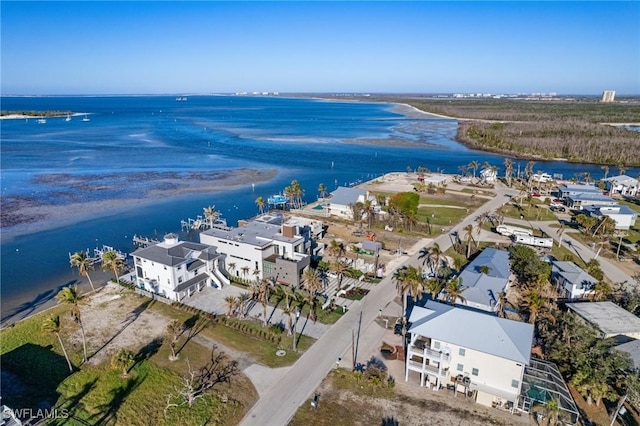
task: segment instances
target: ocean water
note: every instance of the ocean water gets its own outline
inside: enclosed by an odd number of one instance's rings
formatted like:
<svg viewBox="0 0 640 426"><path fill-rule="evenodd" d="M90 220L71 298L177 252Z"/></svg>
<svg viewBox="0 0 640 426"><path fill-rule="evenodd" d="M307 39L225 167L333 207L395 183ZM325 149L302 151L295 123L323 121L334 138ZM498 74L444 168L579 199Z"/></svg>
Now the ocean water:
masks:
<svg viewBox="0 0 640 426"><path fill-rule="evenodd" d="M77 271L69 268L68 253L107 244L126 252L134 250L131 237L135 234L153 237L180 230L180 220L202 214L202 208L214 203L230 224L256 214L255 198L278 193L295 178L302 184L307 202L316 199L318 185L323 182L329 190L377 177L385 173L421 166L454 174L460 166L473 160L501 166L505 157L470 150L454 141L457 121L433 117L409 118L387 104L343 102L272 97L190 96L187 102L177 102L173 96L141 96L136 97L1 97L2 111L55 110L82 113L67 121L62 118L48 118L46 124L38 124L36 120L1 120L0 184L3 203L13 197L30 197L46 204L64 204L73 201L144 197L144 192L158 183L151 179L140 179L148 172L187 174L248 168L278 170L277 176L266 182L250 182L226 191L186 195L49 230L2 240L0 264L2 320L14 320L35 305L49 302L57 289L78 279ZM562 173L567 179L586 170L596 179L604 173L599 166L553 162L537 162L535 168L550 173ZM515 164L525 169L526 160ZM85 112L90 121L82 121Z"/></svg>

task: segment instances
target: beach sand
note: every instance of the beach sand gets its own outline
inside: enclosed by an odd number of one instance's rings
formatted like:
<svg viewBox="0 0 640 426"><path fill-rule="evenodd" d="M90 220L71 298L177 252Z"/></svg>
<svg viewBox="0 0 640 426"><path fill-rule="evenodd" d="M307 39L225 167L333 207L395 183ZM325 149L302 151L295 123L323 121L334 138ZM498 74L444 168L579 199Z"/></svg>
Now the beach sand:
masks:
<svg viewBox="0 0 640 426"><path fill-rule="evenodd" d="M130 190L130 195L104 198L97 200L86 200L85 196L93 192L115 190L119 185L123 185L122 180L116 180L109 184L88 181L84 183L76 176L58 174L52 175L40 175L37 179L40 184L46 185L49 180L55 180L56 184L68 184L71 190L66 198L56 197L3 197L1 202L0 223L3 241L19 236L57 228L93 218L110 216L140 206L145 206L190 194L215 192L229 189L252 182L257 183L269 180L276 176L277 171L273 169L239 169L208 172L193 172L185 174L146 172L136 174L135 179L145 182L145 192ZM78 196L72 196L76 190Z"/></svg>

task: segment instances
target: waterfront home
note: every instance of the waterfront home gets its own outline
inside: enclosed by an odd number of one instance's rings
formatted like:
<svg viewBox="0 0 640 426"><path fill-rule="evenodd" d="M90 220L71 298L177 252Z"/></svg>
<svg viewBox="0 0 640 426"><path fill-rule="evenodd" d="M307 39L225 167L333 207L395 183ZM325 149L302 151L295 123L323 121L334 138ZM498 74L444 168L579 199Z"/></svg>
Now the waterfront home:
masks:
<svg viewBox="0 0 640 426"><path fill-rule="evenodd" d="M607 216L614 220L616 224L615 229L618 230L624 230L628 231L635 223L638 217L638 213L629 207L622 205L600 206L587 206L583 209L591 216L593 216L600 220L605 216Z"/></svg>
<svg viewBox="0 0 640 426"><path fill-rule="evenodd" d="M560 185L558 188L558 197L566 201L567 197L574 196L581 194L602 194L599 188L592 185L570 184L565 185Z"/></svg>
<svg viewBox="0 0 640 426"><path fill-rule="evenodd" d="M638 180L626 175L621 175L617 176L614 176L604 179L607 191L612 195L617 195L630 197L634 197L638 194L638 190L640 186L640 184Z"/></svg>
<svg viewBox="0 0 640 426"><path fill-rule="evenodd" d="M494 248L486 248L471 262L468 264L460 274L461 283L464 288L463 296L465 300L464 305L490 312L496 312L499 297L499 293L505 291L511 278L511 274L509 258L509 252L502 250L498 250Z"/></svg>
<svg viewBox="0 0 640 426"><path fill-rule="evenodd" d="M294 223L285 223L281 214L265 214L236 228L222 229L211 228L200 233L200 243L215 246L224 259L224 268L228 273L246 281L267 278L273 278L276 282L296 286L300 284L303 271L310 263L311 240L300 233L300 227Z"/></svg>
<svg viewBox="0 0 640 426"><path fill-rule="evenodd" d="M208 285L214 287L221 288L223 284L228 284L221 271L222 266L222 257L212 246L191 242L179 241L177 236L173 234L167 234L162 242L138 249L132 255L134 261L136 280L136 284L140 287L173 300L179 301L201 290Z"/></svg>
<svg viewBox="0 0 640 426"><path fill-rule="evenodd" d="M618 205L618 202L610 197L599 193L585 192L587 193L578 193L571 195L566 196L564 199L566 204L570 209L581 210L588 206L611 206Z"/></svg>
<svg viewBox="0 0 640 426"><path fill-rule="evenodd" d="M410 316L409 341L405 363L405 380L409 381L410 373L418 373L421 386L426 386L436 389L447 387L471 396L478 403L489 406L515 407L519 399L525 368L530 362L534 328L531 324L504 319L487 313L448 305L429 300L424 307L414 306Z"/></svg>
<svg viewBox="0 0 640 426"><path fill-rule="evenodd" d="M497 168L493 167L488 167L483 169L482 169L479 174L482 182L490 183L494 183L497 179Z"/></svg>
<svg viewBox="0 0 640 426"><path fill-rule="evenodd" d="M364 204L366 200L370 200L373 205L377 205L376 198L368 193L370 192L358 188L338 187L335 191L331 192L330 197L327 201L327 206L330 214L333 215L349 219L353 219L353 211L352 206L359 202Z"/></svg>
<svg viewBox="0 0 640 426"><path fill-rule="evenodd" d="M550 280L551 284L555 286L562 298L577 299L593 294L593 290L597 280L572 262L566 261L554 261L551 263L552 269Z"/></svg>
<svg viewBox="0 0 640 426"><path fill-rule="evenodd" d="M640 318L634 315L630 312L610 301L603 302L593 302L571 303L566 304L567 308L575 313L585 321L594 325L599 329L601 338L613 338L619 343L627 342L633 339L640 339Z"/></svg>

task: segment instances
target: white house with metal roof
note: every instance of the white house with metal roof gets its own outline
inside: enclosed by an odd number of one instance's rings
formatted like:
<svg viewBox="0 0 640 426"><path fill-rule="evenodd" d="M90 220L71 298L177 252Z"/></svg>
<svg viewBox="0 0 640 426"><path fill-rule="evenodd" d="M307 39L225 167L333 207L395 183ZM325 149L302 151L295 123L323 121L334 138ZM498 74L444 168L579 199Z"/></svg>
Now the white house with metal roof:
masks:
<svg viewBox="0 0 640 426"><path fill-rule="evenodd" d="M331 196L327 201L327 205L330 214L351 219L353 215L351 206L359 202L363 203L367 200L371 201L373 205L377 205L376 199L374 196L370 195L368 191L358 188L342 187L338 187L335 191L331 192Z"/></svg>
<svg viewBox="0 0 640 426"><path fill-rule="evenodd" d="M222 257L216 252L216 248L211 246L192 242L179 241L177 236L173 234L167 234L162 242L136 250L133 254L137 285L147 290L164 296L172 300L180 301L185 297L203 289L207 285L219 288L230 282L222 274L220 270Z"/></svg>
<svg viewBox="0 0 640 426"><path fill-rule="evenodd" d="M550 281L556 288L559 292L561 297L565 298L574 299L582 298L593 293L594 286L598 281L593 277L572 262L566 261L553 261L551 265L552 267Z"/></svg>
<svg viewBox="0 0 640 426"><path fill-rule="evenodd" d="M614 176L604 179L607 189L611 195L617 195L633 197L637 195L640 187L640 183L638 180L631 177L627 175L620 175L618 176Z"/></svg>
<svg viewBox="0 0 640 426"><path fill-rule="evenodd" d="M464 288L462 296L464 297L466 306L475 308L490 312L496 312L499 299L498 295L505 290L511 278L511 272L508 252L503 250L498 250L494 248L486 248L470 263L465 268L460 274L461 283Z"/></svg>
<svg viewBox="0 0 640 426"><path fill-rule="evenodd" d="M486 313L436 302L428 301L424 307L414 307L409 318L411 325L408 331L410 339L407 349L405 369L405 380L409 381L410 373L418 373L421 386L427 385L439 389L446 386L462 392L471 392L476 402L486 405L510 403L512 407L516 406L520 395L525 367L530 363L534 328L531 324L509 320Z"/></svg>
<svg viewBox="0 0 640 426"><path fill-rule="evenodd" d="M609 206L588 206L583 209L591 216L593 216L601 220L603 216L607 216L614 220L616 224L615 228L618 230L629 230L635 223L638 217L638 213L627 206L623 205L613 205Z"/></svg>
<svg viewBox="0 0 640 426"><path fill-rule="evenodd" d="M215 246L218 252L223 255L224 268L229 274L248 280L258 280L264 278L272 278L281 283L298 286L301 280L302 272L310 263L311 240L301 234L296 223L284 223L283 215L271 214L265 214L236 228L222 229L213 228L200 233L200 243Z"/></svg>

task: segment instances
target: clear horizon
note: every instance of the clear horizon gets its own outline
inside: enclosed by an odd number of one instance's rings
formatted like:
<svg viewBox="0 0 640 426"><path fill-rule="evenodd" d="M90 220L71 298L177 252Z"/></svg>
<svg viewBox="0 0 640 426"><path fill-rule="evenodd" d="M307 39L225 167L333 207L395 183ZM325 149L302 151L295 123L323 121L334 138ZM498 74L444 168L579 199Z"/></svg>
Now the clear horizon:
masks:
<svg viewBox="0 0 640 426"><path fill-rule="evenodd" d="M241 92L415 94L461 93L524 94L554 92L560 95L599 96L605 90L616 90L616 96L640 95L640 1L591 2L277 2L32 2L2 1L1 6L1 91L3 95L102 95L221 94Z"/></svg>

